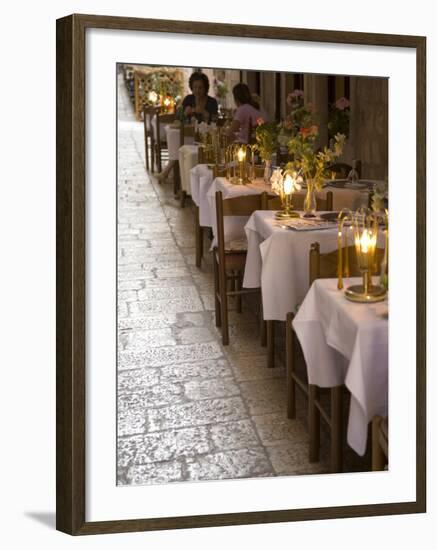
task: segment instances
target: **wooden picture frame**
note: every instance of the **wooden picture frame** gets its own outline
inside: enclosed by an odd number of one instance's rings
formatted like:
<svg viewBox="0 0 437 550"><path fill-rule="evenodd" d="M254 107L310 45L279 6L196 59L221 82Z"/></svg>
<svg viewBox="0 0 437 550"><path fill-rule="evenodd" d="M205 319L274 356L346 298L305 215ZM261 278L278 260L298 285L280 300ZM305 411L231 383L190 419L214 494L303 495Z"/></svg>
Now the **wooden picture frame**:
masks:
<svg viewBox="0 0 437 550"><path fill-rule="evenodd" d="M57 529L72 535L77 535L278 522L426 512L426 507L426 305L426 41L425 37L225 24L86 15L71 15L57 21L57 316ZM408 48L416 51L417 178L416 182L417 200L417 279L416 302L417 306L416 369L417 390L416 433L416 499L411 502L221 514L92 522L86 522L85 465L85 440L86 418L85 387L86 360L85 347L85 317L86 313L85 274L86 241L85 224L86 191L85 186L86 151L85 146L85 31L90 28L236 37Z"/></svg>

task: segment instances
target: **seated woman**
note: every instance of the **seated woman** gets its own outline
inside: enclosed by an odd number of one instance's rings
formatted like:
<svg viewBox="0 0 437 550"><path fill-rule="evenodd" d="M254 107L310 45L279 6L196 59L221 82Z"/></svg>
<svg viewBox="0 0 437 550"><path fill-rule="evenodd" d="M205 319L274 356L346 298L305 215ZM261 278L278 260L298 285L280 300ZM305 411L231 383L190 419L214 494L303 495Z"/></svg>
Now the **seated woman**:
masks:
<svg viewBox="0 0 437 550"><path fill-rule="evenodd" d="M208 77L204 73L198 72L191 73L189 80L189 87L193 93L186 96L182 103L182 118L187 119L194 117L200 122L210 123L213 117L217 116L218 110L218 105L216 99L208 95L209 87L210 86Z"/></svg>
<svg viewBox="0 0 437 550"><path fill-rule="evenodd" d="M193 93L186 96L183 100L182 105L178 110L176 117L183 122L188 122L194 117L199 122L211 122L212 118L217 116L218 110L218 105L216 99L208 95L209 87L209 80L205 73L197 72L193 72L189 79L189 87ZM158 180L162 180L166 178L175 164L175 160L168 162L166 166L162 172L156 175Z"/></svg>
<svg viewBox="0 0 437 550"><path fill-rule="evenodd" d="M257 120L263 117L260 110L260 106L253 97L247 85L243 83L240 83L234 86L233 91L234 100L237 107L234 114L230 129L230 133L231 137L234 137L234 140L241 143L249 143L251 138L251 129L257 126Z"/></svg>

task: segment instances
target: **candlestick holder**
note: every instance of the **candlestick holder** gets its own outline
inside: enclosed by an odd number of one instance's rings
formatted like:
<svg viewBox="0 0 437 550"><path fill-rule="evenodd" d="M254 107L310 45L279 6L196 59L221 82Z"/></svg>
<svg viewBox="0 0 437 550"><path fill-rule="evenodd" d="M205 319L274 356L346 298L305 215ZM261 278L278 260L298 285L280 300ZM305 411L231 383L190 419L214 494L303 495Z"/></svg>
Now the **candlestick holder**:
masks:
<svg viewBox="0 0 437 550"><path fill-rule="evenodd" d="M367 209L360 209L356 212L342 210L339 215L338 244L338 288L343 289L343 276L349 277L349 260L348 231L352 232L358 269L362 274L363 280L362 284L349 286L345 291L345 297L352 301L362 303L371 303L384 300L387 290L381 286L373 284L372 274L376 269L376 246L378 238L380 217ZM343 247L345 247L345 259L343 265Z"/></svg>
<svg viewBox="0 0 437 550"><path fill-rule="evenodd" d="M300 217L299 213L293 210L292 198L293 192L301 189L300 181L303 180L297 172L287 172L283 173L281 169L276 169L271 178L272 190L280 196L282 209L275 213L275 219L282 220Z"/></svg>
<svg viewBox="0 0 437 550"><path fill-rule="evenodd" d="M251 148L246 144L239 144L235 143L228 146L225 153L226 161L226 169L227 179L232 183L236 185L244 185L251 182L248 171L248 163L251 157Z"/></svg>

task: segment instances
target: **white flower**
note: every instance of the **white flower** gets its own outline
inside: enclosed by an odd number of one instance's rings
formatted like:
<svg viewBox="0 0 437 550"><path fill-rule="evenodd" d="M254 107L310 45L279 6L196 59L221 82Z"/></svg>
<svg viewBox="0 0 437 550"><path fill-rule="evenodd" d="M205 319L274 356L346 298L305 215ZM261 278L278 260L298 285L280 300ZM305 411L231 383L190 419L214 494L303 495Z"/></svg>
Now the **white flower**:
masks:
<svg viewBox="0 0 437 550"><path fill-rule="evenodd" d="M278 194L282 191L283 181L284 176L281 168L276 168L273 172L270 179L272 190L274 193Z"/></svg>

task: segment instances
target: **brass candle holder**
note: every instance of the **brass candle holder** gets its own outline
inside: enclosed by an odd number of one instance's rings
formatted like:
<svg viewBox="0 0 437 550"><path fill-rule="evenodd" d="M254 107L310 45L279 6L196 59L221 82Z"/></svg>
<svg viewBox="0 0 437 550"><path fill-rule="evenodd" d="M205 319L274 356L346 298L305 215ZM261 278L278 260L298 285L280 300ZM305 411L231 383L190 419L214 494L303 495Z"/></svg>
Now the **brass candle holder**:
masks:
<svg viewBox="0 0 437 550"><path fill-rule="evenodd" d="M251 156L251 148L246 144L237 144L235 143L228 146L225 151L226 173L226 177L232 183L238 185L244 185L251 182L248 172L248 166Z"/></svg>
<svg viewBox="0 0 437 550"><path fill-rule="evenodd" d="M343 289L343 277L350 277L348 237L348 232L351 231L355 247L356 258L359 270L362 274L363 280L362 284L350 286L344 290L346 298L352 301L362 303L371 303L384 300L387 291L381 286L372 283L372 274L375 270L376 260L376 245L378 240L380 216L366 209L359 209L356 213L349 210L342 210L339 215L338 238L338 289ZM343 248L345 248L345 257L343 261Z"/></svg>
<svg viewBox="0 0 437 550"><path fill-rule="evenodd" d="M293 192L297 191L301 189L300 182L303 180L297 172L288 172L282 173L282 170L277 169L272 176L271 180L272 184L272 190L280 196L281 200L282 209L275 214L276 219L282 220L300 217L299 213L293 210L292 198Z"/></svg>

